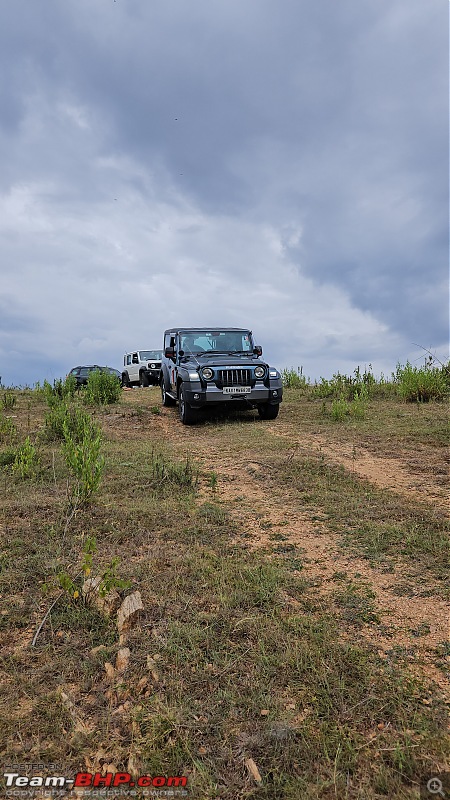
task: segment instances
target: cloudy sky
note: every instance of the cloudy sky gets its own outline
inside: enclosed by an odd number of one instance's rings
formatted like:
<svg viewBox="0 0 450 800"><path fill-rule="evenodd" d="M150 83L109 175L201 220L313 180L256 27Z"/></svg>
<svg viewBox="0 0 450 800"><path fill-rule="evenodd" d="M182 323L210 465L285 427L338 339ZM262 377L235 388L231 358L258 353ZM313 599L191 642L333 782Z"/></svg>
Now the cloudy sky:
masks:
<svg viewBox="0 0 450 800"><path fill-rule="evenodd" d="M269 360L278 367L301 366L312 379L371 363L376 373L391 371L399 360L423 358L419 344L445 359L448 334L448 84L447 71L448 3L437 0L106 0L1 0L0 5L0 279L0 374L6 386L57 378L79 363L100 363L120 368L125 350L161 347L163 330L170 325L250 326Z"/></svg>

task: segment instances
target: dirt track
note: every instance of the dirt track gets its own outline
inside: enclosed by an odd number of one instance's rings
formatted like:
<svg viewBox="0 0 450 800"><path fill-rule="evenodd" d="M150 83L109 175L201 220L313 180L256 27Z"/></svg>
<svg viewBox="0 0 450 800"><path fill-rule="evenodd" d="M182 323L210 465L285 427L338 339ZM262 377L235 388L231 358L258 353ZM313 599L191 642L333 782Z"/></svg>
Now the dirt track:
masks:
<svg viewBox="0 0 450 800"><path fill-rule="evenodd" d="M164 437L176 447L193 454L205 470L218 476L214 499L222 505L238 525L240 532L240 541L250 548L273 549L273 530L282 530L283 545L293 545L302 555L302 576L313 582L321 594L329 595L336 589L335 574L344 572L348 580L365 581L375 593L377 610L381 620L381 625L364 625L359 636L375 645L380 655L387 658L395 647L403 650L413 672L436 682L450 699L449 671L444 672L436 666L435 647L450 639L450 615L447 602L436 596L423 596L410 591L406 597L395 593L401 576L401 567L393 573L383 572L341 546L340 537L328 530L319 508L313 513L300 509L295 493L287 488L271 483L269 492L265 486L271 475L256 453L236 452L235 439L222 436L215 442L214 426L181 427L175 409L162 409L162 415L154 420ZM281 414L278 420L265 424L264 433L269 436L288 438L295 451L305 454L321 452L330 462L342 464L346 469L382 488L443 508L447 507L442 478L434 480L432 471L424 478L423 471L412 471L404 460L380 456L363 447L327 441L322 435L300 434L289 422L289 418ZM205 483L200 491L201 501L212 500L212 489Z"/></svg>

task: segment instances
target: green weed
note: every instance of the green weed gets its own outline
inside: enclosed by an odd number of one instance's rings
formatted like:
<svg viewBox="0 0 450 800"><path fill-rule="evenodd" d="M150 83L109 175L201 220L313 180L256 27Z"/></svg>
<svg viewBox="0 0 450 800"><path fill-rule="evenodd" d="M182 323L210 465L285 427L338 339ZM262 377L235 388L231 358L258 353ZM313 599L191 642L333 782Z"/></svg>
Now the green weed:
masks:
<svg viewBox="0 0 450 800"><path fill-rule="evenodd" d="M88 373L87 386L83 389L82 396L85 403L98 406L117 403L122 393L121 385L116 376L99 370Z"/></svg>
<svg viewBox="0 0 450 800"><path fill-rule="evenodd" d="M334 373L331 379L326 379L321 377L319 382L314 384L311 388L311 396L324 399L332 398L337 399L343 399L350 401L360 398L364 398L366 400L377 397L387 397L395 395L397 390L395 383L386 379L382 373L379 379L374 376L371 364L362 371L360 367L356 367L352 375L345 375L338 372Z"/></svg>
<svg viewBox="0 0 450 800"><path fill-rule="evenodd" d="M0 411L0 442L12 442L16 436L17 430L15 423L8 417L4 416Z"/></svg>
<svg viewBox="0 0 450 800"><path fill-rule="evenodd" d="M150 464L154 483L163 487L172 487L175 485L191 490L196 488L198 481L198 470L188 455L183 461L174 461L161 452L156 451L152 451Z"/></svg>
<svg viewBox="0 0 450 800"><path fill-rule="evenodd" d="M12 468L13 474L23 480L35 476L39 463L39 458L36 448L32 443L29 437L27 437L24 443L17 449Z"/></svg>
<svg viewBox="0 0 450 800"><path fill-rule="evenodd" d="M350 406L349 402L342 397L332 402L331 411L331 416L333 420L338 422L342 421L346 417L350 415Z"/></svg>
<svg viewBox="0 0 450 800"><path fill-rule="evenodd" d="M213 503L205 502L199 508L197 513L199 518L207 522L212 526L221 526L227 523L227 515L221 507Z"/></svg>
<svg viewBox="0 0 450 800"><path fill-rule="evenodd" d="M5 411L11 411L15 407L16 403L16 396L11 392L6 391L3 395L2 400L2 406Z"/></svg>
<svg viewBox="0 0 450 800"><path fill-rule="evenodd" d="M78 443L90 436L94 438L98 431L100 430L89 414L77 405L69 405L63 400L55 406L50 409L45 415L45 438L50 441L57 440L63 440L69 437Z"/></svg>
<svg viewBox="0 0 450 800"><path fill-rule="evenodd" d="M355 390L353 401L352 401L350 413L353 418L358 419L364 419L366 415L367 407L367 403L369 399L369 390L367 384L361 384L360 388L356 392Z"/></svg>
<svg viewBox="0 0 450 800"><path fill-rule="evenodd" d="M376 612L374 600L376 596L372 589L366 584L358 582L351 582L346 585L345 589L339 591L335 593L334 598L336 604L341 610L342 618L346 621L357 627L361 627L363 623L369 623L380 622L379 617Z"/></svg>
<svg viewBox="0 0 450 800"><path fill-rule="evenodd" d="M71 488L71 507L83 506L89 503L99 487L105 463L104 458L100 453L101 443L101 431L86 414L81 423L81 430L71 431L68 423L63 423L64 437L63 450L67 465L71 471L75 481Z"/></svg>
<svg viewBox="0 0 450 800"><path fill-rule="evenodd" d="M38 392L42 392L49 407L53 408L58 405L63 401L74 397L77 389L76 379L71 375L64 380L60 379L55 380L52 386L48 381L44 380L42 390L39 386Z"/></svg>
<svg viewBox="0 0 450 800"><path fill-rule="evenodd" d="M436 366L432 361L427 360L423 367L414 367L408 361L405 366L397 365L396 373L394 377L398 387L398 393L404 399L410 402L427 402L431 400L442 400L450 394L450 372L448 366Z"/></svg>
<svg viewBox="0 0 450 800"><path fill-rule="evenodd" d="M215 472L211 472L208 476L208 485L212 492L213 493L215 493L217 489L218 482L218 478L216 473Z"/></svg>
<svg viewBox="0 0 450 800"><path fill-rule="evenodd" d="M303 367L298 367L296 371L293 367L289 369L285 368L281 370L281 374L283 386L287 388L302 389L307 389L310 383L309 378L303 375Z"/></svg>
<svg viewBox="0 0 450 800"><path fill-rule="evenodd" d="M82 581L90 576L94 567L94 556L97 552L97 542L95 537L87 537L83 547L82 561L78 577L72 577L68 572L60 572L58 575L58 582L61 588L65 590L70 597L76 600L80 597L82 585ZM120 560L119 557L114 557L100 574L100 580L97 587L98 592L101 597L104 597L114 590L122 590L130 587L132 582L120 578L118 572Z"/></svg>
<svg viewBox="0 0 450 800"><path fill-rule="evenodd" d="M4 467L12 465L14 463L16 456L16 448L10 448L0 453L0 467Z"/></svg>
<svg viewBox="0 0 450 800"><path fill-rule="evenodd" d="M369 392L368 387L364 384L360 384L360 388L353 393L353 399L349 400L345 398L343 394L338 398L332 401L331 408L329 413L324 399L322 406L322 415L326 416L329 414L334 421L340 422L347 418L358 420L366 419L367 404L369 397Z"/></svg>

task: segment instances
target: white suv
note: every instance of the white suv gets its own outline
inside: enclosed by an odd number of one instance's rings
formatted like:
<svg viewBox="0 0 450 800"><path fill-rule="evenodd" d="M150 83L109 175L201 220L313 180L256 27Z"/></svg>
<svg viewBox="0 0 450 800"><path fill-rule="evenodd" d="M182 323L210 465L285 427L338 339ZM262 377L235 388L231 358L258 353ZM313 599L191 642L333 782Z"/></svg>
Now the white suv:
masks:
<svg viewBox="0 0 450 800"><path fill-rule="evenodd" d="M122 381L122 386L129 387L135 385L146 387L152 384L158 385L160 381L160 377L162 353L161 350L139 350L126 353L123 358Z"/></svg>

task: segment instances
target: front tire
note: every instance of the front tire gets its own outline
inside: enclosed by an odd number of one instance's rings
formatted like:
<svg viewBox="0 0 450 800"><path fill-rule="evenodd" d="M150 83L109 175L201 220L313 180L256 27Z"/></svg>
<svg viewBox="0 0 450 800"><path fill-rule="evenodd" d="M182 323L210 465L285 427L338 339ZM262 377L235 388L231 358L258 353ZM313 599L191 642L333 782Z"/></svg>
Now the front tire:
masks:
<svg viewBox="0 0 450 800"><path fill-rule="evenodd" d="M199 421L200 417L200 413L198 409L193 408L186 400L185 395L185 391L183 383L180 388L179 395L179 413L180 421L185 425L191 425L195 424Z"/></svg>
<svg viewBox="0 0 450 800"><path fill-rule="evenodd" d="M149 386L149 380L147 375L145 372L141 372L140 375L140 379L139 381L141 388L145 388Z"/></svg>
<svg viewBox="0 0 450 800"><path fill-rule="evenodd" d="M167 394L164 384L164 380L162 380L161 383L161 387L162 405L165 407L170 407L175 405L175 400Z"/></svg>
<svg viewBox="0 0 450 800"><path fill-rule="evenodd" d="M271 420L275 419L278 415L279 411L279 404L271 405L273 404L262 404L258 406L258 413L261 419L266 420Z"/></svg>

